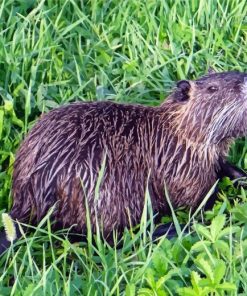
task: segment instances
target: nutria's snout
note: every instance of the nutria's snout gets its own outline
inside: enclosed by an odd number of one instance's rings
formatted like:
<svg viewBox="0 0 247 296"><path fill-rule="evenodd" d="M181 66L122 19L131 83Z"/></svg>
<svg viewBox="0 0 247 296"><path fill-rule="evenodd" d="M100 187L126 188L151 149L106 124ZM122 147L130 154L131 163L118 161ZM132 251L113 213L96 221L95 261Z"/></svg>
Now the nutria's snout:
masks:
<svg viewBox="0 0 247 296"><path fill-rule="evenodd" d="M247 83L247 74L238 72L225 72L208 74L196 80L186 80L179 82L174 90L161 106L157 107L118 104L110 102L75 103L52 110L38 121L24 140L16 156L13 177L13 190L14 204L10 214L13 218L26 222L38 223L53 204L57 204L53 217L57 224L68 228L75 224L75 231L85 234L87 205L93 232L98 221L105 235L109 235L114 230L122 231L126 227L139 223L142 213L146 187L149 191L154 212L162 215L168 213L169 209L164 194L164 184L166 184L173 207L185 206L195 208L219 177L221 168L225 165L226 156L230 143L236 138L247 134L247 101L246 97ZM102 176L102 163L105 170ZM95 192L97 188L97 199Z"/></svg>

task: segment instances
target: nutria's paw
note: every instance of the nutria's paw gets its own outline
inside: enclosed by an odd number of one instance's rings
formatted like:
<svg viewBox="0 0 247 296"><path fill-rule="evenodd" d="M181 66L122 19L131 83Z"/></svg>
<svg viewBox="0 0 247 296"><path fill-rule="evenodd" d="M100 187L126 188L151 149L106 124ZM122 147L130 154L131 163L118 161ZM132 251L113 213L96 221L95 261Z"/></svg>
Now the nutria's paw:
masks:
<svg viewBox="0 0 247 296"><path fill-rule="evenodd" d="M167 239L171 239L178 236L177 230L173 222L169 222L169 223L159 225L154 231L152 237L153 241L154 241L164 235L165 235ZM183 229L183 234L187 234L188 232L188 227L185 228L187 229L184 229L186 225L184 224L180 224L180 228Z"/></svg>
<svg viewBox="0 0 247 296"><path fill-rule="evenodd" d="M224 177L228 177L232 180L238 179L241 180L247 179L247 173L241 169L220 158L219 160L220 168L219 172L218 173L218 177L220 178Z"/></svg>

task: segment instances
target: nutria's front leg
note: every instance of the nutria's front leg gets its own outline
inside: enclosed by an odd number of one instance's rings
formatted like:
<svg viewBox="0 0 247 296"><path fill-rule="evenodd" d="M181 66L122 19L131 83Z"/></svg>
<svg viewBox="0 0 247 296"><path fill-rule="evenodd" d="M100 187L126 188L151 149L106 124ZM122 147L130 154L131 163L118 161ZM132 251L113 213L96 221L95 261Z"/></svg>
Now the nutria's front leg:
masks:
<svg viewBox="0 0 247 296"><path fill-rule="evenodd" d="M235 166L226 161L221 158L220 159L220 169L217 173L217 176L219 179L224 177L228 177L232 180L242 178L247 178L247 173ZM176 236L176 230L172 222L171 223L163 224L158 226L155 230L153 234L153 240L154 240L163 235L166 234L168 239L172 238L172 237ZM207 202L204 208L206 210L207 210L212 208L217 198L218 192L218 188L216 188L214 193L211 196Z"/></svg>
<svg viewBox="0 0 247 296"><path fill-rule="evenodd" d="M217 173L217 178L220 179L224 177L228 177L232 180L242 178L247 178L247 173L235 166L231 164L227 161L221 158L220 158L219 162L220 166L220 168L218 172ZM205 208L207 210L212 208L218 196L218 188L216 188L215 191L206 203ZM244 185L242 186L247 187L247 185L243 184L241 184L241 180L240 183L238 180L237 184L239 184Z"/></svg>
<svg viewBox="0 0 247 296"><path fill-rule="evenodd" d="M220 165L220 170L218 173L218 177L221 178L225 176L230 178L231 180L241 178L245 178L247 177L247 173L235 166L226 161L221 158L220 159L219 161Z"/></svg>

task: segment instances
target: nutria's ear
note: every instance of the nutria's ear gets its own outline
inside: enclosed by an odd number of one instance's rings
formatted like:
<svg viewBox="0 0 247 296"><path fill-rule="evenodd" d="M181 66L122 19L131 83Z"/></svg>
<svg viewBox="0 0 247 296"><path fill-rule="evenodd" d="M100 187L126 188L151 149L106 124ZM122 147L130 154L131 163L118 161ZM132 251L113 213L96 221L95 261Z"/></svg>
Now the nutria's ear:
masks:
<svg viewBox="0 0 247 296"><path fill-rule="evenodd" d="M186 101L189 99L189 91L191 87L191 85L189 81L185 80L180 80L182 81L177 82L177 87L175 91L173 96L176 101L181 101L179 102Z"/></svg>
<svg viewBox="0 0 247 296"><path fill-rule="evenodd" d="M177 84L177 88L181 89L183 91L187 91L189 90L191 86L189 81L185 80L180 80L182 81L178 81Z"/></svg>

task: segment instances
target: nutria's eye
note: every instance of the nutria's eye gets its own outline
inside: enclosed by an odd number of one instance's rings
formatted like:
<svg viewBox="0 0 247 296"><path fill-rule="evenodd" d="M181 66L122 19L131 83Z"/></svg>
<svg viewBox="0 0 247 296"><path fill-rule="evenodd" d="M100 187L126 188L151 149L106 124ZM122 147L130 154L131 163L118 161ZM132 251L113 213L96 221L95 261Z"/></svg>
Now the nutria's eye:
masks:
<svg viewBox="0 0 247 296"><path fill-rule="evenodd" d="M209 86L207 89L208 91L212 93L218 91L218 87L216 86Z"/></svg>

